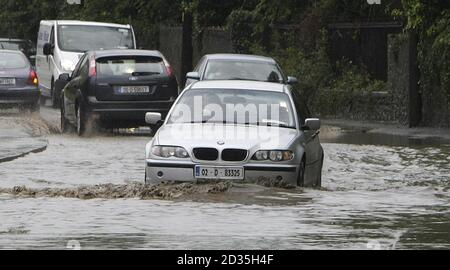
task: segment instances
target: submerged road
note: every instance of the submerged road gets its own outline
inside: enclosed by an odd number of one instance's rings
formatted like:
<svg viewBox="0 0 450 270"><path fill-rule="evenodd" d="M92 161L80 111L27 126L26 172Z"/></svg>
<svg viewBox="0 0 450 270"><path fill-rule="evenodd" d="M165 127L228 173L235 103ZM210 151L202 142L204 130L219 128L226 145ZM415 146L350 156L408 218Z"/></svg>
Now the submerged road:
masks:
<svg viewBox="0 0 450 270"><path fill-rule="evenodd" d="M57 133L59 122L59 111L43 107L40 115L0 114L0 120L17 122L18 126L31 126L39 132L39 139L49 141L46 150L0 164L0 249L30 248L61 249L74 242L84 249L108 248L115 249L370 249L385 249L450 248L450 144L432 140L411 140L404 137L372 134L355 130L344 130L328 126L323 128L321 137L326 154L322 190L283 189L247 184L222 185L218 184L165 186L149 191L142 187L144 172L144 147L149 137L112 133L98 133L85 138Z"/></svg>

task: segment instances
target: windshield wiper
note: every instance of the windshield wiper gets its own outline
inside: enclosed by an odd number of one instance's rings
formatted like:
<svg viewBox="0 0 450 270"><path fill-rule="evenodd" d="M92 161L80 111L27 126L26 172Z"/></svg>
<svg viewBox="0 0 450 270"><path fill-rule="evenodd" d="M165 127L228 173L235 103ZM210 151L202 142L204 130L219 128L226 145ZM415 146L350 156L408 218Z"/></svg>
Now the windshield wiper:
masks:
<svg viewBox="0 0 450 270"><path fill-rule="evenodd" d="M204 124L208 123L215 124L227 124L227 122L225 121L215 121L207 120L204 120L200 121L192 121L189 123L193 124L197 124L201 123Z"/></svg>
<svg viewBox="0 0 450 270"><path fill-rule="evenodd" d="M261 122L256 122L252 123L248 122L246 123L242 123L222 121L215 121L207 120L204 120L200 121L196 121L186 122L184 123L197 124L221 124L238 125L242 125L249 126L253 125L258 126L276 127L292 129L296 129L296 127L281 123Z"/></svg>
<svg viewBox="0 0 450 270"><path fill-rule="evenodd" d="M265 122L256 122L252 123L248 122L243 124L246 125L252 125L261 126L276 127L287 128L291 129L295 129L296 128L285 123Z"/></svg>
<svg viewBox="0 0 450 270"><path fill-rule="evenodd" d="M257 80L246 78L233 77L228 80L234 80L249 81L257 81Z"/></svg>
<svg viewBox="0 0 450 270"><path fill-rule="evenodd" d="M158 72L134 72L130 75L135 76L146 76L157 75L161 74Z"/></svg>

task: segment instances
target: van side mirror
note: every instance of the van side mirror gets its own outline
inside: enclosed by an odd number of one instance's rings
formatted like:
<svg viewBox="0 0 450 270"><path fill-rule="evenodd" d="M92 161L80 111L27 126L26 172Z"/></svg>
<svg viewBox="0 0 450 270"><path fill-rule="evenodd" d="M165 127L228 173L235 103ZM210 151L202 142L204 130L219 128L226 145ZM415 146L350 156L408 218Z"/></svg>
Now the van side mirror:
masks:
<svg viewBox="0 0 450 270"><path fill-rule="evenodd" d="M315 131L320 130L321 126L321 122L320 119L316 118L309 118L305 120L305 125L303 126L303 130L311 130Z"/></svg>
<svg viewBox="0 0 450 270"><path fill-rule="evenodd" d="M198 72L189 72L188 74L187 72L186 78L189 79L194 80L198 80L196 81L200 80L200 76Z"/></svg>
<svg viewBox="0 0 450 270"><path fill-rule="evenodd" d="M148 112L150 113L146 113L145 118L146 123L151 125L155 125L159 124L162 120L162 116L161 113L154 113Z"/></svg>
<svg viewBox="0 0 450 270"><path fill-rule="evenodd" d="M60 75L58 79L59 80L65 82L69 82L71 78L70 75L71 74L65 73L64 73Z"/></svg>
<svg viewBox="0 0 450 270"><path fill-rule="evenodd" d="M288 76L287 83L287 84L292 85L298 84L298 79L296 77Z"/></svg>
<svg viewBox="0 0 450 270"><path fill-rule="evenodd" d="M43 51L44 55L49 56L47 55L51 55L53 54L53 50L54 46L50 43L45 43L43 47Z"/></svg>

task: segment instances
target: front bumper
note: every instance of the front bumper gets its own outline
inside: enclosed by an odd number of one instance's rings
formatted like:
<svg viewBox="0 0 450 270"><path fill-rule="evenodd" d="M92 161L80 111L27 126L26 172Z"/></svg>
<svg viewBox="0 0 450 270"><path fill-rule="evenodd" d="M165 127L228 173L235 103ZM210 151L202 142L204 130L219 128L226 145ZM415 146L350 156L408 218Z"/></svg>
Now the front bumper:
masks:
<svg viewBox="0 0 450 270"><path fill-rule="evenodd" d="M33 87L28 88L15 89L1 90L0 88L0 104L12 105L15 104L25 105L30 104L34 104L38 103L40 96L40 92L37 88Z"/></svg>
<svg viewBox="0 0 450 270"><path fill-rule="evenodd" d="M290 184L295 185L297 184L298 166L285 164L281 165L269 164L258 164L248 163L239 165L221 164L198 164L188 161L178 162L147 159L146 166L146 183L171 182L171 181L178 182L196 182L197 180L194 174L194 170L197 165L219 167L243 167L245 175L243 182L253 183L263 179L273 181L283 181Z"/></svg>
<svg viewBox="0 0 450 270"><path fill-rule="evenodd" d="M158 112L162 114L163 118L167 115L175 100L165 101L99 101L94 97L89 97L86 109L93 114L104 120L121 120L134 121L138 122L145 123L145 114L148 112Z"/></svg>

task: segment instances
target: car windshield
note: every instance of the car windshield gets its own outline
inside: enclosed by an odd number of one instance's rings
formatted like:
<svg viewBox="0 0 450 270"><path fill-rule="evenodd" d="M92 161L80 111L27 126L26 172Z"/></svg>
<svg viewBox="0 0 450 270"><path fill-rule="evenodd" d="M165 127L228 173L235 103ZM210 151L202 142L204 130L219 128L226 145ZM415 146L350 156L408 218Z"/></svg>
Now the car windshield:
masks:
<svg viewBox="0 0 450 270"><path fill-rule="evenodd" d="M277 65L272 63L259 61L239 61L211 60L208 64L205 71L204 80L246 80L270 82L281 83L285 80Z"/></svg>
<svg viewBox="0 0 450 270"><path fill-rule="evenodd" d="M234 124L265 126L275 126L289 128L296 128L294 115L290 100L288 95L284 93L268 91L217 89L198 89L186 91L175 105L168 121L169 124L182 123L211 123Z"/></svg>
<svg viewBox="0 0 450 270"><path fill-rule="evenodd" d="M28 64L27 65L27 60L21 55L17 53L10 53L0 52L0 69L15 69L26 68Z"/></svg>
<svg viewBox="0 0 450 270"><path fill-rule="evenodd" d="M97 69L98 75L111 76L142 76L159 75L165 73L165 66L162 58L158 57L136 56L129 56L123 57L119 56L115 57L101 58L97 60Z"/></svg>
<svg viewBox="0 0 450 270"><path fill-rule="evenodd" d="M135 47L132 31L130 29L113 27L99 26L71 25L60 25L58 28L58 45L61 50L73 52L83 52L91 50L112 49L131 49Z"/></svg>

